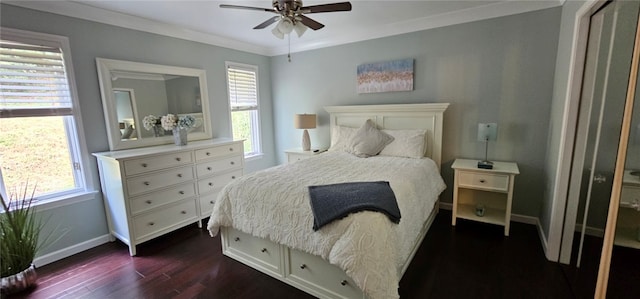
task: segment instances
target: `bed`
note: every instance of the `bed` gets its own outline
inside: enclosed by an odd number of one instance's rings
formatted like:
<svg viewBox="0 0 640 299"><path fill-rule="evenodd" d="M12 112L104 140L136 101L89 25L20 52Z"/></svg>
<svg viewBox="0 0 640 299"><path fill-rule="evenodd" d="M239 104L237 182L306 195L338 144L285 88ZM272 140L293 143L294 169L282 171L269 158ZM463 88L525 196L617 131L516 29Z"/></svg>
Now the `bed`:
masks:
<svg viewBox="0 0 640 299"><path fill-rule="evenodd" d="M438 211L438 196L445 187L439 173L441 152L443 114L449 104L426 104L336 106L324 107L329 114L332 137L331 151L300 161L263 170L240 178L222 190L215 204L208 226L213 237L220 232L224 254L271 276L320 298L398 298L398 282L410 263ZM384 214L371 211L358 212L328 224L317 231L312 230L314 220L309 201L308 186L324 186L335 183L389 181L403 217L398 224L392 223ZM344 140L345 131L362 126L367 120L388 134L422 129L423 146L415 157L399 157L390 151L386 154L367 158L358 157L340 150L340 140Z"/></svg>

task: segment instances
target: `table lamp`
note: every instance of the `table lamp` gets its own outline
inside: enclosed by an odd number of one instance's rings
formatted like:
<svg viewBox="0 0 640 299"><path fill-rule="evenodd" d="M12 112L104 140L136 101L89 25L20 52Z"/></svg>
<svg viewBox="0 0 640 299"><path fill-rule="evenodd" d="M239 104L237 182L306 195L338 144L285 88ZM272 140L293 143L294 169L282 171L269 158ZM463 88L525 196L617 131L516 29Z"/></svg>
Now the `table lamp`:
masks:
<svg viewBox="0 0 640 299"><path fill-rule="evenodd" d="M302 140L302 147L303 151L310 151L311 146L310 145L310 138L307 129L311 129L316 128L316 114L296 114L294 120L294 125L296 129L304 129Z"/></svg>
<svg viewBox="0 0 640 299"><path fill-rule="evenodd" d="M477 168L488 169L493 169L493 162L488 160L488 142L497 140L497 123L478 123L478 141L485 142L485 159L477 163Z"/></svg>

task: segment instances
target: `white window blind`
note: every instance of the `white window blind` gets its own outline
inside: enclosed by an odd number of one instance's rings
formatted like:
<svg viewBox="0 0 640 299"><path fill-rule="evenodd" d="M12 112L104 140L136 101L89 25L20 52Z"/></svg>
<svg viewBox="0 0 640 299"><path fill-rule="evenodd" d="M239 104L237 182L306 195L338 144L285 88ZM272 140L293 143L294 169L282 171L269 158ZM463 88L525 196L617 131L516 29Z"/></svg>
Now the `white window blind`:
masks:
<svg viewBox="0 0 640 299"><path fill-rule="evenodd" d="M234 111L257 110L258 106L256 71L254 70L241 68L234 66L227 66L228 73L229 95L231 110Z"/></svg>
<svg viewBox="0 0 640 299"><path fill-rule="evenodd" d="M36 46L5 40L0 40L0 118L10 117L72 115L72 102L61 49L47 46Z"/></svg>

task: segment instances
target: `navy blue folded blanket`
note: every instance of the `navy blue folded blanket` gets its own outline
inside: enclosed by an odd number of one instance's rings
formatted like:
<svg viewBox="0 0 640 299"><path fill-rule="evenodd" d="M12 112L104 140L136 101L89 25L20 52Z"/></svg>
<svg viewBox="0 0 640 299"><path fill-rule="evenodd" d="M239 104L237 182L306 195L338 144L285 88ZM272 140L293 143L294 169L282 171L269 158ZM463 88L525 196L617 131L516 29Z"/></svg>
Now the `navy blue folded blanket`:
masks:
<svg viewBox="0 0 640 299"><path fill-rule="evenodd" d="M314 231L320 230L318 229L334 220L340 219L345 217L352 213L363 211L376 211L386 214L391 221L395 223L399 223L401 217L394 193L387 181L376 181L372 182L356 182L314 186L308 186L312 211L314 216Z"/></svg>

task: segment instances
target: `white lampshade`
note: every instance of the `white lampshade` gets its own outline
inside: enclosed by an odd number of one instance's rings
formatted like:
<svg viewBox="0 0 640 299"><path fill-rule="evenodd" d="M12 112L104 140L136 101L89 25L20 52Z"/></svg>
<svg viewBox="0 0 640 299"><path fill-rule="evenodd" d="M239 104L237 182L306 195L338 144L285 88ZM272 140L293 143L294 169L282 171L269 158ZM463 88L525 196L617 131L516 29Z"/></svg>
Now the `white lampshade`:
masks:
<svg viewBox="0 0 640 299"><path fill-rule="evenodd" d="M293 29L294 25L291 19L287 18L282 18L281 20L276 27L284 34L290 34Z"/></svg>
<svg viewBox="0 0 640 299"><path fill-rule="evenodd" d="M297 129L311 129L316 128L316 115L314 114L296 114L294 118L294 127Z"/></svg>
<svg viewBox="0 0 640 299"><path fill-rule="evenodd" d="M299 22L296 22L295 26L294 24L294 29L299 37L301 37L307 29L307 26L306 26Z"/></svg>
<svg viewBox="0 0 640 299"><path fill-rule="evenodd" d="M273 35L280 39L284 39L284 33L283 33L279 30L278 26L276 26L271 30L273 31L271 31Z"/></svg>
<svg viewBox="0 0 640 299"><path fill-rule="evenodd" d="M495 141L497 138L497 123L479 123L478 126L478 131L477 140L482 142L489 141Z"/></svg>

